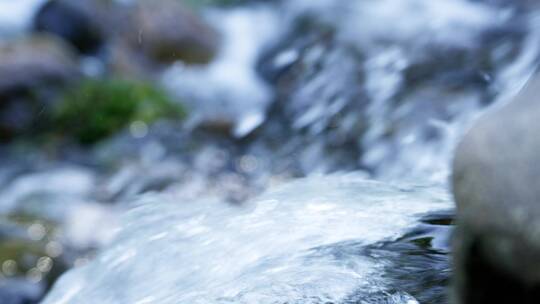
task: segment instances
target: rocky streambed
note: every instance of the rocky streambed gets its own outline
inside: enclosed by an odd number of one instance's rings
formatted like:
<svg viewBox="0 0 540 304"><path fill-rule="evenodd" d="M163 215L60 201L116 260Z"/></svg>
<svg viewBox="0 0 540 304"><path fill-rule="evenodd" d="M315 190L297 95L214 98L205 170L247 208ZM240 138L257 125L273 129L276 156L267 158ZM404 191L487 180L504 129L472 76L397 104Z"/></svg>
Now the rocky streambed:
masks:
<svg viewBox="0 0 540 304"><path fill-rule="evenodd" d="M450 0L440 4L426 0L388 1L207 1L23 1L17 5L0 3L0 162L0 303L38 303L63 271L70 270L44 302L50 303L444 303L450 274L448 237L452 215L446 184L451 154L462 133L485 108L517 93L538 62L538 15L535 2Z"/></svg>

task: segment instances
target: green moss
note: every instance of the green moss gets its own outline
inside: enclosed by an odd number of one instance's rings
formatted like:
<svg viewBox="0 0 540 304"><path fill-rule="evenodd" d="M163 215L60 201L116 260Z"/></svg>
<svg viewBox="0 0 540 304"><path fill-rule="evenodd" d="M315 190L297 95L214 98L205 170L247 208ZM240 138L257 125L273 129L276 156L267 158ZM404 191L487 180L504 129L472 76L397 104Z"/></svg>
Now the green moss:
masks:
<svg viewBox="0 0 540 304"><path fill-rule="evenodd" d="M58 223L54 221L42 218L38 216L31 214L27 212L21 212L17 211L16 213L12 213L7 215L0 215L0 222L5 223L16 225L22 227L28 227L33 224L37 223L43 225L46 230L47 235L53 232L57 229Z"/></svg>
<svg viewBox="0 0 540 304"><path fill-rule="evenodd" d="M30 266L25 265L24 260L24 256L30 256L34 257L33 259L37 260L37 258L42 256L46 256L45 251L39 246L40 244L28 241L20 240L2 240L2 243L0 245L0 265L6 261L11 260L16 261L19 266L24 269L18 269L23 272L29 270ZM24 268L21 266L25 266Z"/></svg>
<svg viewBox="0 0 540 304"><path fill-rule="evenodd" d="M165 93L151 84L135 81L119 79L106 79L102 80L86 80L80 85L67 91L62 97L52 115L52 124L56 132L73 138L83 144L92 144L109 136L128 126L132 122L139 121L149 124L161 118L178 119L182 118L185 113L181 106L172 102Z"/></svg>
<svg viewBox="0 0 540 304"><path fill-rule="evenodd" d="M4 265L5 262L9 261L13 261L17 264L15 271L12 275L17 276L22 276L35 265L37 261L40 257L47 256L45 248L48 237L52 230L51 226L47 226L44 222L35 220L31 216L15 215L0 215L0 221L4 226L8 228L7 231L25 231L33 224L42 224L46 230L46 235L43 240L32 240L15 236L10 236L5 234L0 237L0 266ZM5 269L0 269L1 274Z"/></svg>

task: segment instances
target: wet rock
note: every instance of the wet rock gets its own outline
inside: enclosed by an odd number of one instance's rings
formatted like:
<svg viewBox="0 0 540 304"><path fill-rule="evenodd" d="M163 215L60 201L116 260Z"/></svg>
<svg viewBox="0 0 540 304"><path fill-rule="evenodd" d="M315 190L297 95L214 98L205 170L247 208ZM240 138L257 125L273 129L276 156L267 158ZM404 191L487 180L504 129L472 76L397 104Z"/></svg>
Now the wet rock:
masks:
<svg viewBox="0 0 540 304"><path fill-rule="evenodd" d="M291 32L262 56L259 65L259 71L267 81L273 85L276 91L276 98L269 110L269 118L263 126L263 130L270 138L278 132L285 132L288 138L295 138L303 155L303 171L332 171L339 168L345 170L359 168L359 158L361 147L358 140L366 130L365 111L369 101L363 87L363 57L348 44L340 41L337 29L331 25L322 23L309 17L300 16L292 22ZM323 158L325 163L319 162Z"/></svg>
<svg viewBox="0 0 540 304"><path fill-rule="evenodd" d="M45 85L65 82L75 75L77 75L77 63L76 58L69 47L64 44L60 41L50 36L41 35L37 35L19 40L3 42L0 46L0 72L2 76L0 83L0 96L5 96L14 91L28 89Z"/></svg>
<svg viewBox="0 0 540 304"><path fill-rule="evenodd" d="M451 158L451 152L463 125L467 125L472 118L471 114L493 102L501 92L501 83L505 83L504 72L518 59L525 42L526 30L524 26L509 19L495 18L497 11L491 8L477 4L471 5L470 10L482 10L482 14L474 14L478 19L471 25L468 19L456 18L453 22L471 30L466 35L451 26L446 27L446 35L457 37L471 36L460 41L447 40L438 41L438 34L432 33L433 42L412 38L409 45L402 43L394 49L389 49L369 58L368 65L371 71L366 78L366 85L370 98L380 103L377 107L373 102L368 115L371 127L363 139L363 145L367 148L363 157L363 163L378 175L393 176L426 176L426 173L436 179L445 178L449 171L447 162L441 160ZM464 13L468 9L456 7ZM424 151L422 157L418 158L420 151ZM473 42L463 43L469 39Z"/></svg>
<svg viewBox="0 0 540 304"><path fill-rule="evenodd" d="M196 15L178 1L170 0L161 0L157 1L147 0L142 0L137 2L130 11L122 36L125 36L130 47L157 63L169 63L179 60L189 63L206 63L212 59L217 51L219 43L218 34L208 25Z"/></svg>
<svg viewBox="0 0 540 304"><path fill-rule="evenodd" d="M114 218L115 213L110 207L93 201L91 197L97 186L97 177L94 172L83 167L73 166L56 166L36 172L24 170L11 176L0 190L0 303L26 304L37 303L63 272L84 262L91 257L96 249L102 246L115 231ZM52 164L47 164L43 167L48 167Z"/></svg>
<svg viewBox="0 0 540 304"><path fill-rule="evenodd" d="M501 303L505 302L520 303L537 303L540 295L540 189L537 184L540 179L540 171L537 165L540 148L538 121L540 110L537 98L540 91L540 79L536 75L521 93L510 103L485 115L471 130L458 148L454 164L453 188L458 210L459 228L454 248L456 270L455 297L456 303L464 304Z"/></svg>
<svg viewBox="0 0 540 304"><path fill-rule="evenodd" d="M499 92L504 70L519 58L527 33L526 26L515 19L501 17L503 10L480 3L453 1L448 4L453 13L445 15L439 6L427 1L403 1L398 4L388 1L380 1L374 6L361 2L334 6L330 4L319 8L304 8L305 12L293 17L289 33L260 59L259 71L275 88L277 96L264 127L266 132L280 132L303 143L299 149L305 150L306 159L315 159L305 168L336 158L326 166L326 171L348 169L366 169L379 177L395 178L403 176L424 178L430 174L436 179L447 174L451 148L455 140L455 133L447 131L472 119L468 116L493 101ZM399 10L415 12L409 15L393 16L394 5L400 6ZM432 19L440 19L443 26L435 26ZM342 14L342 18L330 18L336 11ZM403 26L395 26L393 20L401 19ZM279 119L279 126L271 125ZM423 11L420 18L417 10Z"/></svg>
<svg viewBox="0 0 540 304"><path fill-rule="evenodd" d="M111 74L131 79L133 78L149 80L154 79L158 74L159 76L160 69L153 61L149 59L143 54L132 48L128 42L120 39L114 39L109 48L109 53L110 59L107 66Z"/></svg>
<svg viewBox="0 0 540 304"><path fill-rule="evenodd" d="M195 65L176 64L166 71L162 78L169 90L186 102L186 106L190 109L189 125L193 128L200 128L210 130L239 138L245 137L253 133L265 119L265 110L271 100L273 92L256 74L254 70L262 47L275 37L279 23L278 18L273 11L266 7L252 7L229 10L218 10L212 11L212 22L220 25L222 44L219 55L215 60L205 66Z"/></svg>
<svg viewBox="0 0 540 304"><path fill-rule="evenodd" d="M68 268L67 261L55 238L57 228L55 223L45 221L30 216L10 215L1 217L0 234L0 279L0 302L5 303L37 303L41 298L46 290L51 287L60 274Z"/></svg>
<svg viewBox="0 0 540 304"><path fill-rule="evenodd" d="M112 1L82 0L51 0L44 4L36 15L33 22L34 29L39 32L45 32L57 35L70 43L81 52L86 54L91 53L95 53L102 48L106 41L107 35L106 23L106 9L112 9Z"/></svg>
<svg viewBox="0 0 540 304"><path fill-rule="evenodd" d="M420 224L400 238L394 241L390 241L370 246L366 249L368 256L378 260L386 259L390 262L385 263L384 272L390 286L389 292L404 291L413 296L419 302L396 301L396 303L409 303L444 304L449 303L448 294L448 288L451 274L450 257L450 238L453 228L452 224L453 213L448 211L427 214Z"/></svg>
<svg viewBox="0 0 540 304"><path fill-rule="evenodd" d="M96 147L96 157L106 167L121 168L109 177L100 193L105 201L122 202L130 202L135 197L152 192L172 192L188 201L204 196L218 197L232 203L244 202L248 198L252 197L267 187L271 178L270 169L282 170L284 156L278 155L273 159L272 152L249 144L236 142L227 135L201 130L186 130L179 125L168 122L160 122L148 127L148 135L138 138L128 132L124 132L103 142ZM276 166L271 167L270 162Z"/></svg>
<svg viewBox="0 0 540 304"><path fill-rule="evenodd" d="M24 39L0 43L0 139L26 132L35 127L41 116L47 110L52 97L59 88L77 79L79 72L78 62L71 49L61 41L50 36L36 35Z"/></svg>

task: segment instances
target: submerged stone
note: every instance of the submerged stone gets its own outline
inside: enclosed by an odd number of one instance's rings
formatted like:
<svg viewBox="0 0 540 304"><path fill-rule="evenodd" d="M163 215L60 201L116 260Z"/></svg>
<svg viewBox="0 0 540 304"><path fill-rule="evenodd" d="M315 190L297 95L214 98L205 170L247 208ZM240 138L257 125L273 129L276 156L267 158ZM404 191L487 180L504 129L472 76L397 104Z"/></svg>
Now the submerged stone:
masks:
<svg viewBox="0 0 540 304"><path fill-rule="evenodd" d="M56 223L48 222L36 217L19 215L1 216L0 219L0 302L9 304L30 303L37 303L54 282L68 267L65 257L52 251L50 246L57 229Z"/></svg>

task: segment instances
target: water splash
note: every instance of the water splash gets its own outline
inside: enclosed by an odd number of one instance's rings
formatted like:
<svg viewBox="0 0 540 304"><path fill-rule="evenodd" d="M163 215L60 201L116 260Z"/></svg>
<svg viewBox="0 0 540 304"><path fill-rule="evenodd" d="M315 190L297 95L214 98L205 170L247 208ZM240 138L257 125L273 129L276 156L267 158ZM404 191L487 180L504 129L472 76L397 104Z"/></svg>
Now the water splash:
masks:
<svg viewBox="0 0 540 304"><path fill-rule="evenodd" d="M281 115L289 137L305 143L300 149L317 148L315 164L326 163L336 154L349 158L343 163L368 170L377 178L388 180L412 179L445 180L448 176L450 160L456 143L468 126L490 104L499 103L512 95L534 69L539 56L536 40L538 28L534 13L526 14L512 6L497 6L484 2L453 0L442 3L422 0L334 2L322 1L292 1L285 4L286 11L292 12L288 19L292 28L283 45L278 45L263 62L263 71L279 92L275 111ZM328 171L351 169L338 165L330 165Z"/></svg>
<svg viewBox="0 0 540 304"><path fill-rule="evenodd" d="M224 42L217 59L207 66L196 67L179 64L173 67L164 75L163 79L167 87L173 92L187 102L191 108L190 117L190 124L195 126L200 124L232 126L232 134L238 137L243 137L250 133L265 120L265 111L272 97L271 91L256 73L255 66L260 49L274 37L278 28L276 17L270 9L261 6L253 8L240 8L224 12L216 11L210 12L209 18L222 32Z"/></svg>
<svg viewBox="0 0 540 304"><path fill-rule="evenodd" d="M175 199L166 195L149 195L141 199L138 205L125 215L123 229L114 243L91 263L64 276L43 304L80 303L267 303L340 303L353 296L357 299L387 298L387 303L415 303L409 296L387 293L383 270L384 259L375 259L364 254L364 247L381 241L398 239L425 212L450 208L450 204L444 189L437 187L394 186L366 180L356 175L337 175L329 177L311 178L299 181L269 192L258 199L241 207L207 201L184 203L180 207Z"/></svg>
<svg viewBox="0 0 540 304"><path fill-rule="evenodd" d="M6 36L11 36L20 34L30 27L30 21L39 8L46 0L19 0L15 1L3 0L0 3L0 40Z"/></svg>

